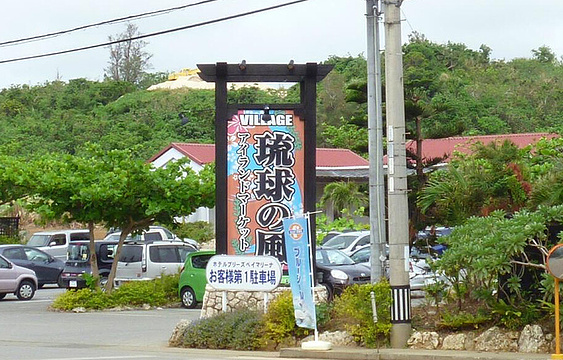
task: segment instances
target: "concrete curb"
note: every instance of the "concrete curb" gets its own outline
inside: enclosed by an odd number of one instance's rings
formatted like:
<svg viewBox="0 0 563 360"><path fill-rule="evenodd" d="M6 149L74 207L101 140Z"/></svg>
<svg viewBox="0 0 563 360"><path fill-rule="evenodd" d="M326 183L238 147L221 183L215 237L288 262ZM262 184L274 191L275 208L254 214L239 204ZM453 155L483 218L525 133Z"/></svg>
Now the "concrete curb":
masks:
<svg viewBox="0 0 563 360"><path fill-rule="evenodd" d="M445 350L428 350L406 349L373 349L340 347L325 351L320 351L304 350L300 348L286 348L280 350L280 358L287 358L318 359L333 360L337 359L346 360L467 360L471 359L478 360L546 360L551 359L551 354L508 353L494 353L463 351Z"/></svg>

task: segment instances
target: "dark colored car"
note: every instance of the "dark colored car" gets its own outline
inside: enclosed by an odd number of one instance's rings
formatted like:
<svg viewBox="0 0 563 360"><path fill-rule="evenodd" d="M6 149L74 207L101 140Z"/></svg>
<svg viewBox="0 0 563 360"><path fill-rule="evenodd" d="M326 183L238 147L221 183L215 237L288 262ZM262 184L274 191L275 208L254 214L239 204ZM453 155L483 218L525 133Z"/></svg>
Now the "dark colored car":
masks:
<svg viewBox="0 0 563 360"><path fill-rule="evenodd" d="M347 255L341 251L336 249L331 249L317 248L316 253L317 281L327 288L329 300L335 295L339 294L348 286L355 284L362 284L370 282L370 267L363 263L357 263Z"/></svg>
<svg viewBox="0 0 563 360"><path fill-rule="evenodd" d="M8 244L4 245L0 245L0 253L9 260L16 265L33 270L36 274L38 281L38 288L40 288L47 284L57 284L61 287L59 280L64 267L64 262L36 248L17 244Z"/></svg>
<svg viewBox="0 0 563 360"><path fill-rule="evenodd" d="M66 262L64 264L64 269L61 275L61 286L74 289L87 287L86 282L82 275L86 273L91 274L89 241L72 242L68 249ZM109 275L117 246L119 241L107 240L105 241L95 241L95 247L97 262L101 284L103 285Z"/></svg>

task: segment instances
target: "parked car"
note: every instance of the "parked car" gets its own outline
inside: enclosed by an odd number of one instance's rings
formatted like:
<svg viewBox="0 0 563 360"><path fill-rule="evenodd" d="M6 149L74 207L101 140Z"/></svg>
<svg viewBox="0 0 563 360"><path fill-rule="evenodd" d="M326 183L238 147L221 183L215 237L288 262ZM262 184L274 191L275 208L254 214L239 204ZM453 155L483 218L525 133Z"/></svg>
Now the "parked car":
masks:
<svg viewBox="0 0 563 360"><path fill-rule="evenodd" d="M438 281L446 281L445 277L435 274L430 267L426 260L428 258L421 258L411 255L409 258L409 275L411 291L422 291L426 285L428 285ZM358 250L350 256L356 262L366 264L367 266L371 266L370 257L371 259L371 250L369 246ZM389 278L389 270L388 259L385 263L386 274ZM387 259L388 257L388 245L386 246L387 252Z"/></svg>
<svg viewBox="0 0 563 360"><path fill-rule="evenodd" d="M36 248L17 244L8 244L4 245L0 245L0 254L8 259L15 264L29 269L34 271L38 280L38 288L42 288L46 284L60 284L59 282L61 273L64 267L64 262Z"/></svg>
<svg viewBox="0 0 563 360"><path fill-rule="evenodd" d="M187 254L184 266L182 268L179 281L179 295L183 306L187 308L194 308L198 303L202 301L204 295L207 282L206 275L206 267L210 258L215 255L215 251L198 251Z"/></svg>
<svg viewBox="0 0 563 360"><path fill-rule="evenodd" d="M342 233L342 232L332 230L334 231L329 231L323 238L321 241L320 245L324 245L327 241L338 235Z"/></svg>
<svg viewBox="0 0 563 360"><path fill-rule="evenodd" d="M348 255L350 255L355 251L359 249L370 245L370 231L353 231L340 234L333 237L323 244L323 248L337 249L342 251Z"/></svg>
<svg viewBox="0 0 563 360"><path fill-rule="evenodd" d="M189 244L176 241L132 241L124 244L122 248L117 267L115 283L118 285L124 281L141 280L149 280L154 279L164 274L170 275L178 273L184 263L186 258L189 253L196 251L196 248Z"/></svg>
<svg viewBox="0 0 563 360"><path fill-rule="evenodd" d="M7 294L12 293L16 295L21 300L29 300L33 298L38 285L38 281L34 271L14 264L3 256L0 254L0 299L3 299Z"/></svg>
<svg viewBox="0 0 563 360"><path fill-rule="evenodd" d="M411 257L409 261L409 275L411 291L423 291L425 286L435 283L439 281L446 282L446 278L443 276L434 272L429 265L425 259L419 259Z"/></svg>
<svg viewBox="0 0 563 360"><path fill-rule="evenodd" d="M350 256L355 262L360 263L369 263L371 255L371 248L370 246L366 246L359 249L353 252ZM389 245L385 243L385 257L388 258L389 256Z"/></svg>
<svg viewBox="0 0 563 360"><path fill-rule="evenodd" d="M89 230L60 230L58 231L47 231L34 233L27 243L27 246L35 247L63 261L66 259L66 255L69 244L73 241L88 240L90 239Z"/></svg>
<svg viewBox="0 0 563 360"><path fill-rule="evenodd" d="M336 249L316 248L316 255L317 280L327 288L329 300L335 295L339 294L348 286L355 284L362 284L370 282L370 267L364 263L357 263L342 251Z"/></svg>
<svg viewBox="0 0 563 360"><path fill-rule="evenodd" d="M87 286L86 281L82 274L91 274L92 272L90 261L91 255L89 246L89 242L83 241L70 243L67 254L67 259L64 264L64 268L61 274L61 278L60 286L68 288L83 288ZM118 243L118 241L109 240L94 241L98 269L101 284L104 285L109 275Z"/></svg>
<svg viewBox="0 0 563 360"><path fill-rule="evenodd" d="M126 238L126 241L166 241L164 240L173 241L178 241L185 242L191 245L197 249L199 249L199 245L197 241L187 238L180 238L173 233L169 230L164 227L160 226L150 226L148 230L142 232L142 233L134 235L129 234ZM121 231L117 230L107 234L104 240L118 240L121 235Z"/></svg>

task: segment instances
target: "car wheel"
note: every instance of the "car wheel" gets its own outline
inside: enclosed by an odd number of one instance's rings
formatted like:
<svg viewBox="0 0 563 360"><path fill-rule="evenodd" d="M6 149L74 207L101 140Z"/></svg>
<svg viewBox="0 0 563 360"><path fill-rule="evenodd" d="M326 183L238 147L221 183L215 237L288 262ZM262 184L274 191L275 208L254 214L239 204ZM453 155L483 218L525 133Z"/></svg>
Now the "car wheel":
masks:
<svg viewBox="0 0 563 360"><path fill-rule="evenodd" d="M62 273L61 275L59 275L57 282L58 287L63 288L65 288L66 287L62 277Z"/></svg>
<svg viewBox="0 0 563 360"><path fill-rule="evenodd" d="M181 293L181 297L182 305L187 308L191 309L196 307L197 303L194 291L189 287L186 287L182 289Z"/></svg>
<svg viewBox="0 0 563 360"><path fill-rule="evenodd" d="M16 296L21 300L29 300L33 298L36 289L34 283L28 280L23 280L20 284L16 292Z"/></svg>
<svg viewBox="0 0 563 360"><path fill-rule="evenodd" d="M330 285L326 283L320 283L318 284L322 286L326 289L327 295L327 302L332 302L332 301L334 297L334 291Z"/></svg>
<svg viewBox="0 0 563 360"><path fill-rule="evenodd" d="M0 293L0 300L4 298L6 295L6 293Z"/></svg>
<svg viewBox="0 0 563 360"><path fill-rule="evenodd" d="M100 276L99 284L102 289L105 289L106 286L108 281L108 277L103 275Z"/></svg>

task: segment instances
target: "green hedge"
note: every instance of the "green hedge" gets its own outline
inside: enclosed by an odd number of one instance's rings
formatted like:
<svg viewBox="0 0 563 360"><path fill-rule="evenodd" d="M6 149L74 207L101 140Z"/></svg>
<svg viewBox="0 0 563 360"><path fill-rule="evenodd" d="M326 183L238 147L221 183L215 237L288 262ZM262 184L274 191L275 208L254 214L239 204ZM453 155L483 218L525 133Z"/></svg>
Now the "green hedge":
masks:
<svg viewBox="0 0 563 360"><path fill-rule="evenodd" d="M51 307L57 310L69 311L75 308L82 307L88 310L98 310L111 308L121 306L141 306L145 304L152 306L162 306L174 303L179 303L179 298L177 294L179 275L165 275L160 278L150 281L134 281L123 284L109 294L99 289L94 290L89 288L67 291L55 299Z"/></svg>

